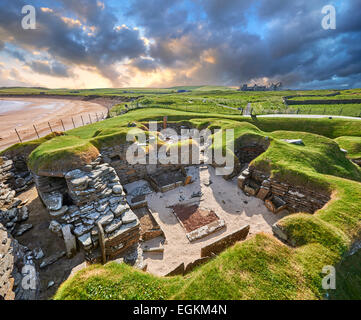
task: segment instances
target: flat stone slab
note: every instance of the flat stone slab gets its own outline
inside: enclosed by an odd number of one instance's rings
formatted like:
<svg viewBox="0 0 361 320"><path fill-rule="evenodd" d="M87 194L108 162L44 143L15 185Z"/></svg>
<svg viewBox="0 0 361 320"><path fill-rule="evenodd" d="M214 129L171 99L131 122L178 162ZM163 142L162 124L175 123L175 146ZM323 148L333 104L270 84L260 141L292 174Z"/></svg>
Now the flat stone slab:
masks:
<svg viewBox="0 0 361 320"><path fill-rule="evenodd" d="M66 255L66 252L64 251L62 251L44 259L40 265L40 268L44 268L54 263Z"/></svg>
<svg viewBox="0 0 361 320"><path fill-rule="evenodd" d="M63 216L68 210L68 206L64 206L59 210L55 211L49 210L49 213L52 217L57 218Z"/></svg>
<svg viewBox="0 0 361 320"><path fill-rule="evenodd" d="M133 211L129 210L125 212L124 212L121 217L123 224L127 224L137 221L137 217L134 213Z"/></svg>
<svg viewBox="0 0 361 320"><path fill-rule="evenodd" d="M210 223L210 224L201 227L193 231L186 234L187 237L190 242L192 242L196 240L201 239L225 227L225 221L222 219Z"/></svg>
<svg viewBox="0 0 361 320"><path fill-rule="evenodd" d="M43 199L44 203L48 209L53 211L57 211L61 209L63 205L63 195L59 192L54 192L52 193L46 194Z"/></svg>

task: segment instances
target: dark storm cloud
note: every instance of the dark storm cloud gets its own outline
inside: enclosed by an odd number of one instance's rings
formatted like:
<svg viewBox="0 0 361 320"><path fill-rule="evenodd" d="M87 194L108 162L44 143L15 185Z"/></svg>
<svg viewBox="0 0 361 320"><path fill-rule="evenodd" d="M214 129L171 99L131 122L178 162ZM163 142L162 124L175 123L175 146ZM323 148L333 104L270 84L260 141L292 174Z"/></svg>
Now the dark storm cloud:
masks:
<svg viewBox="0 0 361 320"><path fill-rule="evenodd" d="M48 62L42 61L31 61L33 62L27 64L33 71L42 74L58 77L68 77L72 75L72 74L69 69L69 67L65 65L58 62L46 63Z"/></svg>
<svg viewBox="0 0 361 320"><path fill-rule="evenodd" d="M0 50L7 49L1 44L10 42L29 51L46 51L49 55L49 61L57 61L58 65L45 66L30 62L34 71L60 76L69 74L69 69L76 64L94 68L115 85L122 84L121 79L127 81L131 75L117 73L115 64L130 61L130 66L144 72L154 72L164 68L172 69L176 76L174 83L238 84L266 77L273 81L279 80L291 87L328 84L333 81L337 84L347 83L351 85L361 82L361 0L337 1L337 30L322 30L322 6L329 4L331 0L260 0L256 1L240 0L129 0L124 13L131 22L141 30L125 27L115 28L119 23L111 7L105 1L105 7L98 0L56 0L52 12L43 12L37 7L37 30L21 30L21 7L26 3L21 0L2 0L0 14ZM12 55L21 61L25 61L22 52L12 51ZM141 38L143 34L152 41L147 47ZM79 21L64 21L63 17L70 17ZM186 76L183 70L194 70ZM84 25L95 28L83 30Z"/></svg>
<svg viewBox="0 0 361 320"><path fill-rule="evenodd" d="M109 78L116 84L119 76L111 65L116 62L120 62L127 58L135 58L145 53L145 44L140 38L139 31L125 28L116 30L116 19L110 10L97 5L97 1L61 1L66 10L54 10L54 12L44 12L37 7L37 30L22 30L21 25L21 9L24 4L22 0L6 0L1 2L0 21L0 29L6 37L5 41L11 41L25 48L39 51L44 50L55 59L69 65L73 64L96 67L98 72ZM94 36L89 36L90 30L83 30L82 25L65 21L61 17L67 17L69 11L84 24L95 29Z"/></svg>
<svg viewBox="0 0 361 320"><path fill-rule="evenodd" d="M298 0L291 1L277 0L261 0L256 3L251 1L197 0L199 12L184 12L184 7L187 1L145 0L133 0L130 12L145 29L147 35L155 40L150 49L150 56L156 60L158 64L170 67L184 68L198 62L201 66L193 77L205 82L212 78L213 83L231 83L235 84L265 77L284 81L286 85L292 86L309 81L329 79L336 77L347 77L354 75L360 79L361 43L361 2L352 0L344 1L341 9L337 11L337 30L322 30L321 23L324 16L321 12L324 5L330 4L330 0L316 0L312 1ZM202 63L200 58L205 51L216 52L216 64ZM197 21L190 19L191 14L201 18ZM177 50L171 43L178 40ZM254 26L248 27L252 21Z"/></svg>

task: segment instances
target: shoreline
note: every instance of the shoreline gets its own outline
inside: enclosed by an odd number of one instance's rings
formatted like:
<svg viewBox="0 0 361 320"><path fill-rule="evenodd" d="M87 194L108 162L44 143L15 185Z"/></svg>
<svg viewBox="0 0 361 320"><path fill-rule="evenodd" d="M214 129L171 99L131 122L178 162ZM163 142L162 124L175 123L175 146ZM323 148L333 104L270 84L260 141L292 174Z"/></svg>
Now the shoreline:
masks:
<svg viewBox="0 0 361 320"><path fill-rule="evenodd" d="M36 96L14 96L8 97L0 96L0 101L19 101L28 103L23 109L6 112L0 116L0 124L1 128L0 137L0 150L3 150L19 142L20 142L15 130L17 130L21 138L22 142L37 139L38 137L34 127L35 126L40 138L54 131L66 131L74 128L74 123L76 127L95 122L106 116L110 108L119 101L109 100L111 99L96 99L86 100L82 97L60 97Z"/></svg>

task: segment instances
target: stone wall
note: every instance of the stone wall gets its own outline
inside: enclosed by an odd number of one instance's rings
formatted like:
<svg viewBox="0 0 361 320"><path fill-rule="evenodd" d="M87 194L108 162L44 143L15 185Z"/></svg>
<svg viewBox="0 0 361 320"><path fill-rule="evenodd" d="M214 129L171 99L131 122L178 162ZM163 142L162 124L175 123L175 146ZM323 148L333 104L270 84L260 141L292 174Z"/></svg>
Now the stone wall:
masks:
<svg viewBox="0 0 361 320"><path fill-rule="evenodd" d="M319 191L308 189L302 186L296 186L271 178L269 174L262 172L250 166L248 169L244 170L238 178L238 186L245 192L262 200L264 200L266 205L272 212L277 213L282 210L286 209L291 212L300 212L313 213L323 207L330 199L330 195Z"/></svg>
<svg viewBox="0 0 361 320"><path fill-rule="evenodd" d="M0 157L0 208L8 205L12 203L14 198L17 193L27 190L33 183L33 179L30 173L27 168L25 160L22 157L18 156L11 160L5 157Z"/></svg>
<svg viewBox="0 0 361 320"><path fill-rule="evenodd" d="M71 239L69 235L65 238L63 230L68 226L80 245L85 251L91 252L99 247L99 237L98 222L102 225L105 236L105 241L109 248L109 256L114 256L124 251L139 240L139 220L127 204L124 191L116 172L111 166L98 160L89 165L66 173L63 178L43 177L36 176L35 180L39 193L50 214L54 219L50 225L51 230L64 238ZM66 248L75 248L70 243Z"/></svg>
<svg viewBox="0 0 361 320"><path fill-rule="evenodd" d="M212 256L220 253L237 242L246 239L250 229L250 228L249 224L239 229L232 233L221 238L213 242L206 246L201 248L201 257L203 258Z"/></svg>
<svg viewBox="0 0 361 320"><path fill-rule="evenodd" d="M38 273L35 266L33 254L29 249L21 245L7 233L7 230L0 223L0 300L31 300L36 299L39 292L39 286L40 288Z"/></svg>
<svg viewBox="0 0 361 320"><path fill-rule="evenodd" d="M141 179L150 180L148 176L155 173L160 174L178 170L182 168L182 165L166 164L131 164L127 161L126 157L126 153L128 149L133 143L125 143L117 146L102 149L101 153L105 163L107 163L114 168L120 180L120 183L124 185ZM146 159L146 163L149 163L147 155Z"/></svg>

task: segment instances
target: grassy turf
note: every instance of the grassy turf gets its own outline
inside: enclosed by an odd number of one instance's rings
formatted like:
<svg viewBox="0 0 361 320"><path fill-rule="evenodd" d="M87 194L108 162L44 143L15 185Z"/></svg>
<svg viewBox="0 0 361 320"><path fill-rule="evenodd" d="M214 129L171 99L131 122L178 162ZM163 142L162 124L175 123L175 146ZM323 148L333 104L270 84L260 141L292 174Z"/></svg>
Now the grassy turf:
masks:
<svg viewBox="0 0 361 320"><path fill-rule="evenodd" d="M345 136L337 138L335 140L339 145L343 149L347 150L348 154L347 154L349 158L353 159L357 159L361 158L361 137L352 137Z"/></svg>
<svg viewBox="0 0 361 320"><path fill-rule="evenodd" d="M352 243L357 240L361 230L361 170L347 159L337 143L331 139L348 132L348 136L361 136L359 122L347 120L312 119L308 121L295 119L261 119L255 122L238 116L229 116L186 112L162 109L151 108L144 110L134 110L122 116L70 131L66 134L91 142L95 133L98 140L98 148L107 139L113 132L131 121L160 120L167 114L170 121L188 121L197 127L222 128L235 128L235 140L240 141L245 137L264 140L267 135L270 145L268 150L251 163L257 168L269 171L272 176L291 183L331 194L333 199L322 209L313 215L300 213L288 216L280 221L280 225L289 236L294 248L287 247L270 235L259 234L246 241L235 245L205 265L201 266L185 277L160 278L134 270L128 266L112 264L105 266L93 266L81 272L61 286L55 298L60 299L265 299L322 299L326 292L321 288L322 268L326 265L335 265L340 262ZM337 294L341 297L350 297L354 294L348 291L349 286L345 284L339 288ZM305 146L294 146L281 140L282 139L302 138ZM46 147L53 148L51 140ZM141 291L142 286L147 288L146 292Z"/></svg>

